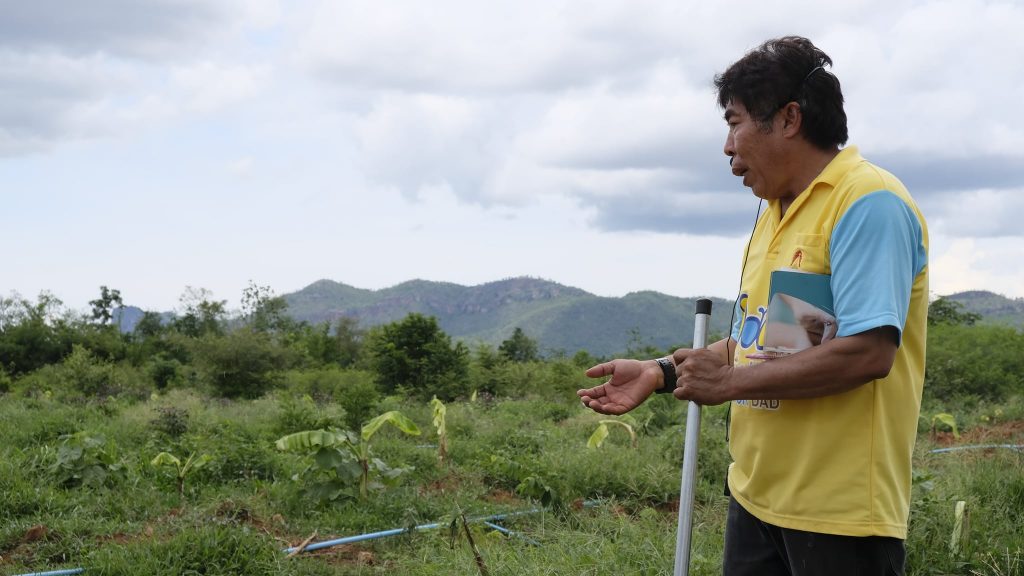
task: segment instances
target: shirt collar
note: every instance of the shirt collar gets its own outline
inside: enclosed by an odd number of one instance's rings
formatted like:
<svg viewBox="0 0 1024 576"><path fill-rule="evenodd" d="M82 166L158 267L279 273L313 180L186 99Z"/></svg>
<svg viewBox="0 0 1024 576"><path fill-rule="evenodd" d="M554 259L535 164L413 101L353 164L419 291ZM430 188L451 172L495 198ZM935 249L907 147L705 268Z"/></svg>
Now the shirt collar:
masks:
<svg viewBox="0 0 1024 576"><path fill-rule="evenodd" d="M778 222L785 220L792 214L796 212L813 192L819 184L827 185L830 189L835 187L850 169L863 160L856 146L848 146L840 151L821 172L795 200L787 210L785 218L782 214L780 201L776 199L769 201L769 212L775 216L771 221Z"/></svg>
<svg viewBox="0 0 1024 576"><path fill-rule="evenodd" d="M811 183L807 190L813 189L819 183L824 183L834 187L847 173L854 166L864 160L856 146L848 146L840 151L822 171Z"/></svg>

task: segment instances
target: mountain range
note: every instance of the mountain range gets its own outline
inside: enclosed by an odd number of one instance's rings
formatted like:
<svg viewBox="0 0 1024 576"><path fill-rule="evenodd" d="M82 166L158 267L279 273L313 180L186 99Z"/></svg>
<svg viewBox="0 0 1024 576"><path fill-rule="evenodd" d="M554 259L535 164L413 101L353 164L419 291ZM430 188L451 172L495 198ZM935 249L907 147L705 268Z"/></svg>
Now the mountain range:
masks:
<svg viewBox="0 0 1024 576"><path fill-rule="evenodd" d="M284 295L291 317L313 323L332 321L344 316L355 318L365 327L396 321L413 312L436 317L441 328L454 338L468 342L484 342L497 345L519 327L547 353L558 351L572 354L581 349L597 356L607 356L647 346L664 350L691 344L696 297L682 298L651 291L632 292L622 297L601 297L576 288L537 278L517 277L469 287L451 283L414 280L381 290L361 289L330 280L320 280L298 291ZM963 304L965 310L981 314L983 323L1007 324L1024 329L1024 299L1010 299L988 291L969 291L950 295L950 299ZM712 297L713 309L709 331L709 340L726 334L734 304L732 300Z"/></svg>
<svg viewBox="0 0 1024 576"><path fill-rule="evenodd" d="M319 280L297 291L283 295L291 318L315 324L334 322L343 317L355 318L363 329L396 321L413 312L436 317L441 328L453 338L470 344L485 343L497 346L518 327L538 343L541 352L547 355L558 353L573 354L582 349L596 356L612 356L631 349L652 348L666 351L679 346L688 346L692 339L696 297L682 298L651 291L633 292L621 297L604 297L550 281L531 277L516 277L474 286L465 286L453 283L413 280L380 290L362 289L331 280ZM946 296L963 305L964 310L981 314L983 323L1005 324L1024 329L1024 298L1011 299L988 291L967 291ZM733 300L712 297L713 307L708 340L723 336L731 319ZM123 330L130 330L142 313L138 308L125 307L120 323Z"/></svg>
<svg viewBox="0 0 1024 576"><path fill-rule="evenodd" d="M296 292L284 295L291 317L313 323L332 322L342 317L353 317L364 327L396 321L413 312L436 317L441 328L454 338L468 343L483 342L496 345L511 335L517 326L535 340L543 353L563 352L570 355L582 349L600 357L648 346L663 349L688 344L692 339L696 298L681 298L649 291L631 293L621 297L601 297L579 289L536 278L516 277L469 287L451 283L414 280L381 290L365 290L329 280L320 280ZM712 297L713 311L709 333L723 335L728 325L733 302Z"/></svg>

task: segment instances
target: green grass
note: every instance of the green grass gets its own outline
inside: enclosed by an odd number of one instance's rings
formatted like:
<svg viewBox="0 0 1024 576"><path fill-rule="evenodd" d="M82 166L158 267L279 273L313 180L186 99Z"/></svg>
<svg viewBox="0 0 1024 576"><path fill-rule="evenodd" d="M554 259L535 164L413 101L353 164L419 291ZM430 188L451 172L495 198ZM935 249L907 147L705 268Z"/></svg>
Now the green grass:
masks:
<svg viewBox="0 0 1024 576"><path fill-rule="evenodd" d="M491 574L664 574L672 570L684 412L680 403L657 397L635 413L641 435L636 449L615 429L600 449L588 450L585 443L602 417L580 408L570 395L448 405L449 465L438 463L429 406L392 397L383 400L378 411L398 409L416 421L425 434L415 439L385 427L372 439L375 454L390 465L415 466L399 486L371 495L366 501L346 500L320 505L301 496L302 483L291 478L307 465L302 456L276 451L273 441L307 419L342 425L345 414L334 405L307 406L287 400L288 391L246 401L215 400L179 389L149 400L64 403L44 397L0 396L0 573L11 574L85 566L86 574L425 575L479 574L464 535L450 543L447 529L425 531L285 558L282 548L297 544L316 531L320 540L449 520L461 508L471 518L512 511L535 511L504 523L520 537L508 537L473 523L474 538ZM963 435L959 443L1024 443L1024 402L1018 397L1006 403L962 402L953 406L931 403L924 407L915 464L919 479L915 487L908 550L908 574L1022 574L1024 531L1024 454L1005 449L936 454L929 451L950 441L946 434L931 435L930 418L935 412L953 412ZM721 491L727 459L722 408L704 410L691 574L719 574L726 503ZM74 433L108 439L116 450L117 465L97 487L66 484L50 471L63 435ZM214 460L187 480L184 498L179 498L174 478L148 464L156 454L165 450L182 457L192 452L210 454ZM958 557L949 552L954 504L965 499L970 513L969 540ZM524 481L545 488L556 506L545 510L516 490Z"/></svg>

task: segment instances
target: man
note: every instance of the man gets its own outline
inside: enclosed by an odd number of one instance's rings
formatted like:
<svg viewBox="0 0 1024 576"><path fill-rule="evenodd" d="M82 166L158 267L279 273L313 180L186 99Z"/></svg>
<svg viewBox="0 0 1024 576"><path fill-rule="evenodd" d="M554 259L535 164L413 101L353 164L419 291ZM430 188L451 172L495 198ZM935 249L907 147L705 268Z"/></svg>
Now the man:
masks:
<svg viewBox="0 0 1024 576"><path fill-rule="evenodd" d="M677 398L711 406L731 401L729 499L723 567L725 575L903 574L911 482L911 463L923 385L928 286L926 224L908 192L894 176L862 159L855 147L840 148L848 138L840 81L824 68L833 61L804 37L785 37L765 42L714 79L728 129L724 150L734 174L769 206L753 230L744 260L741 289L731 336L702 350L679 349L669 358L644 361L619 359L592 367L587 376L611 378L599 386L577 391L585 406L604 414L622 414L636 407L657 390L672 391ZM764 361L761 353L771 271L790 268L829 276L838 328L835 337L788 356Z"/></svg>

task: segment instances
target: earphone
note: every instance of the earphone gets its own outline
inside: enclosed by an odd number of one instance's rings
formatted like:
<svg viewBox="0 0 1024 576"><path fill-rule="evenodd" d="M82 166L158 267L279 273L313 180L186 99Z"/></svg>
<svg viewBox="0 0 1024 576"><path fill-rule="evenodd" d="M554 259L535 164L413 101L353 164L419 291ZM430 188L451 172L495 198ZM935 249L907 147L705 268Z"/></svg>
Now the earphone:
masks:
<svg viewBox="0 0 1024 576"><path fill-rule="evenodd" d="M726 341L727 355L727 363L729 367L733 367L732 336L732 331L736 313L742 293L744 275L749 255L750 246L759 220L764 199L760 198L758 204L753 226L748 241L741 269L739 285L732 309ZM729 441L729 431L731 420L731 411L732 401L730 401L727 407L725 426L725 439L728 444ZM734 158L730 157L730 166Z"/></svg>
<svg viewBox="0 0 1024 576"><path fill-rule="evenodd" d="M732 330L735 319L736 310L738 306L742 291L743 279L749 255L750 246L755 232L758 220L759 220L764 199L760 198L758 204L753 226L747 244L741 269L739 285L732 309L730 320L728 327L729 332L727 336L727 363L731 368L733 364L733 354L731 350ZM733 159L730 158L730 165Z"/></svg>

